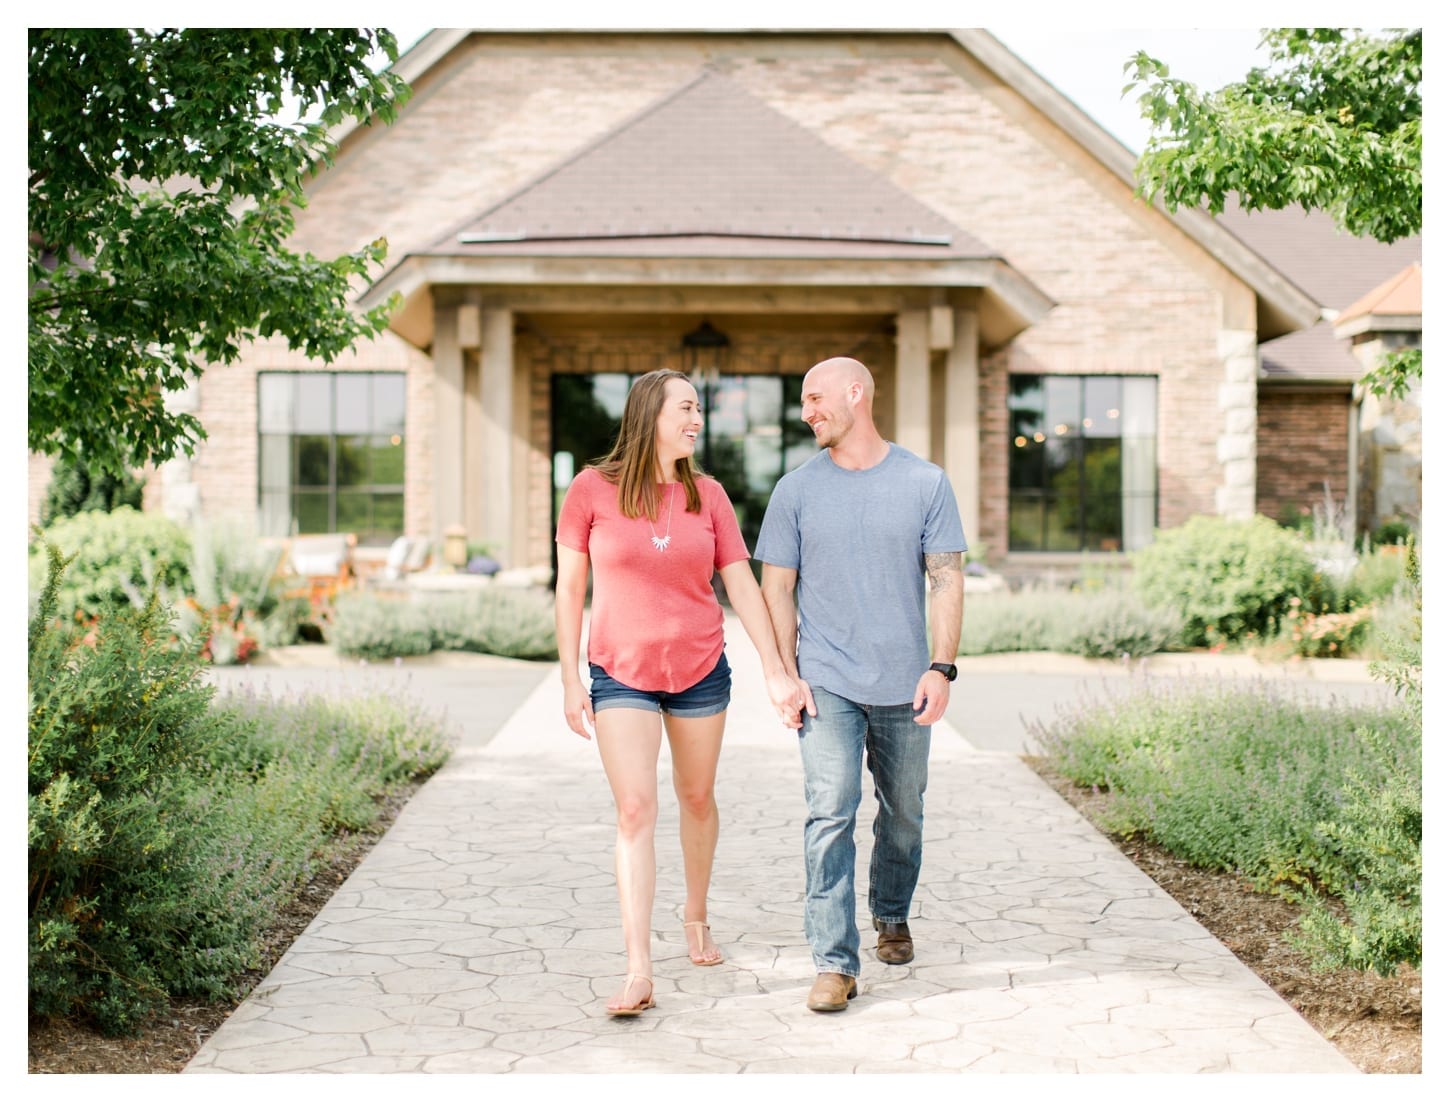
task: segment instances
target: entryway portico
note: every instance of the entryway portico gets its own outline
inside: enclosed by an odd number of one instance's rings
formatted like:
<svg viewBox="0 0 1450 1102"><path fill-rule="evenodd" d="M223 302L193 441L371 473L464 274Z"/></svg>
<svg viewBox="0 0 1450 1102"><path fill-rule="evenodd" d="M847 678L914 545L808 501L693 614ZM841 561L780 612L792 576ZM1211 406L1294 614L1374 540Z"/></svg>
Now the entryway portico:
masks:
<svg viewBox="0 0 1450 1102"><path fill-rule="evenodd" d="M855 354L877 373L879 419L891 438L948 470L971 540L978 534L979 359L1046 316L1053 301L990 247L708 68L687 84L502 202L398 263L362 298L364 306L401 294L392 329L434 360L433 534L459 524L511 566L549 562L552 519L551 377L559 373L686 368L683 337L706 319L729 338L731 374L799 374L830 355Z"/></svg>

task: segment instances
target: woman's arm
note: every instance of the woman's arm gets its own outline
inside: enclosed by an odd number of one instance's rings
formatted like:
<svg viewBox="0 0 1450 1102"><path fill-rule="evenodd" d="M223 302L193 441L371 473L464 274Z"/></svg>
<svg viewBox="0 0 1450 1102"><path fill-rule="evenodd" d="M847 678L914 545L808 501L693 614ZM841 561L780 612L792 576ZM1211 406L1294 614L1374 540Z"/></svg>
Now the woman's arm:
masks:
<svg viewBox="0 0 1450 1102"><path fill-rule="evenodd" d="M730 604L744 627L759 655L770 699L788 727L801 727L800 713L806 702L796 678L787 666L779 648L778 635L747 560L739 560L721 569L720 573Z"/></svg>
<svg viewBox="0 0 1450 1102"><path fill-rule="evenodd" d="M588 693L583 684L579 671L583 613L589 570L589 555L561 545L557 546L558 567L556 577L555 602L556 635L564 694L565 717L571 730L587 740L594 723L594 716Z"/></svg>

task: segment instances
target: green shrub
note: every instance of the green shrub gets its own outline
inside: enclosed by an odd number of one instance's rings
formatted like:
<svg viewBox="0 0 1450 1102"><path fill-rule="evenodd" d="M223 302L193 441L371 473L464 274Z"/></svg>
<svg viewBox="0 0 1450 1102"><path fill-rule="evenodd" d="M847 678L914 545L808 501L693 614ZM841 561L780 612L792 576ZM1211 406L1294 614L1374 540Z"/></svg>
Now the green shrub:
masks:
<svg viewBox="0 0 1450 1102"><path fill-rule="evenodd" d="M333 619L328 638L340 655L372 660L423 655L434 649L433 626L429 618L429 610L423 600L377 595L365 592L344 592L335 598Z"/></svg>
<svg viewBox="0 0 1450 1102"><path fill-rule="evenodd" d="M32 594L40 592L48 572L43 543L53 543L71 561L55 599L58 614L69 619L78 613L89 620L111 611L145 603L146 595L155 587L166 596L188 593L191 585L191 541L186 529L169 518L122 507L110 512L85 512L54 522L30 547L29 582Z"/></svg>
<svg viewBox="0 0 1450 1102"><path fill-rule="evenodd" d="M1415 709L1312 701L1264 683L1148 683L1135 693L1113 695L1030 725L1030 733L1056 770L1080 785L1107 789L1110 797L1099 821L1105 829L1125 837L1144 836L1194 865L1237 872L1262 889L1305 903L1314 918L1306 934L1319 944L1325 966L1370 959L1369 945L1377 946L1374 967L1393 966L1391 959L1418 962L1418 867L1420 722ZM1351 922L1339 933L1329 928L1332 914L1347 907ZM1344 952L1332 959L1328 951L1337 938Z"/></svg>
<svg viewBox="0 0 1450 1102"><path fill-rule="evenodd" d="M1317 895L1305 896L1307 911L1296 943L1325 968L1348 967L1391 975L1402 964L1421 967L1423 936L1423 795L1423 774L1418 735L1423 725L1422 590L1418 549L1412 538L1405 550L1406 600L1412 610L1400 631L1387 631L1384 641L1386 659L1371 666L1372 674L1395 688L1399 720L1417 733L1415 753L1407 755L1383 729L1366 728L1359 734L1375 756L1371 767L1349 771L1339 814L1319 824L1338 860L1324 872L1324 881L1342 906L1332 907Z"/></svg>
<svg viewBox="0 0 1450 1102"><path fill-rule="evenodd" d="M1415 527L1409 522L1401 518L1395 518L1379 524L1370 535L1370 543L1375 547L1390 545L1405 545L1415 539L1416 533Z"/></svg>
<svg viewBox="0 0 1450 1102"><path fill-rule="evenodd" d="M189 967L205 940L194 937L195 883L182 839L189 798L188 765L206 750L209 689L202 681L196 657L170 646L170 628L158 603L109 611L91 634L58 613L64 565L56 548L47 548L49 572L29 629L29 743L28 798L30 1006L33 1014L88 1016L107 1032L125 1032L161 1003L177 970Z"/></svg>
<svg viewBox="0 0 1450 1102"><path fill-rule="evenodd" d="M1363 730L1360 737L1379 752L1374 772L1352 771L1342 791L1343 801L1336 817L1318 824L1335 858L1320 873L1327 893L1343 905L1331 907L1319 893L1305 893L1306 912L1293 942L1315 959L1318 968L1351 968L1391 976L1402 962L1420 968L1423 938L1422 781L1420 770L1406 763L1374 731Z"/></svg>
<svg viewBox="0 0 1450 1102"><path fill-rule="evenodd" d="M1175 610L1183 619L1185 643L1197 646L1240 640L1252 634L1262 637L1274 635L1292 597L1309 600L1314 611L1322 609L1319 596L1326 583L1318 574L1301 538L1260 515L1246 521L1196 515L1178 529L1160 530L1152 544L1132 553L1135 587L1147 605Z"/></svg>
<svg viewBox="0 0 1450 1102"><path fill-rule="evenodd" d="M194 656L170 646L170 629L157 602L106 614L90 632L55 615L61 573L59 553L51 548L52 571L30 626L29 773L29 974L31 1015L90 1020L107 1033L133 1032L170 996L223 997L260 958L261 937L310 873L310 863L332 835L369 826L378 816L378 798L395 785L428 776L448 757L449 738L441 723L408 701L379 696L278 701L241 692L214 702Z"/></svg>
<svg viewBox="0 0 1450 1102"><path fill-rule="evenodd" d="M538 589L494 585L469 594L463 600L432 597L427 603L432 624L435 649L471 651L522 659L557 659L553 595Z"/></svg>
<svg viewBox="0 0 1450 1102"><path fill-rule="evenodd" d="M109 512L124 505L139 510L142 503L142 482L132 474L117 475L107 471L92 472L82 463L63 457L56 459L39 516L41 527L47 527L59 519L90 511Z"/></svg>
<svg viewBox="0 0 1450 1102"><path fill-rule="evenodd" d="M1403 626L1397 630L1387 623L1381 636L1381 645L1386 658L1370 666L1371 674L1392 686L1396 694L1417 717L1423 714L1423 633L1422 628L1423 596L1418 548L1413 542L1407 548L1406 578L1408 587Z"/></svg>
<svg viewBox="0 0 1450 1102"><path fill-rule="evenodd" d="M969 596L965 602L959 654L968 655L1020 652L1047 651L1105 658L1140 657L1175 646L1181 632L1181 620L1172 610L1148 608L1114 582L1095 585L1091 592L1030 587L1015 593L1001 592Z"/></svg>
<svg viewBox="0 0 1450 1102"><path fill-rule="evenodd" d="M1363 548L1350 580L1354 601L1358 604L1375 604L1389 599L1404 591L1407 585L1406 572L1406 557L1401 546L1382 549Z"/></svg>
<svg viewBox="0 0 1450 1102"><path fill-rule="evenodd" d="M426 654L433 650L468 651L526 659L551 659L557 657L552 595L542 590L493 585L463 594L415 594L405 599L362 592L339 596L330 638L340 654L373 660Z"/></svg>
<svg viewBox="0 0 1450 1102"><path fill-rule="evenodd" d="M1181 617L1174 610L1166 608L1150 608L1118 589L1108 589L1067 602L1064 607L1072 612L1062 630L1061 649L1066 652L1092 658L1139 658L1168 649L1181 639L1183 628Z"/></svg>

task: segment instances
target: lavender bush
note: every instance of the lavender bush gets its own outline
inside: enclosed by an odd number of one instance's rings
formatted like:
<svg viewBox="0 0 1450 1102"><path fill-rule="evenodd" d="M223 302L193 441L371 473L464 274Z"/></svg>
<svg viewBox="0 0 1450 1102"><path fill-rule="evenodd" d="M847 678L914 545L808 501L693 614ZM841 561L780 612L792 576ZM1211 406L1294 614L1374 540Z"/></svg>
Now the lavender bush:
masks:
<svg viewBox="0 0 1450 1102"><path fill-rule="evenodd" d="M62 557L52 546L48 578L29 628L28 848L29 852L29 1003L32 1016L87 1019L109 1034L133 1032L173 995L224 996L243 970L258 963L261 937L279 908L305 883L317 852L337 833L367 827L378 815L378 798L394 786L429 775L448 757L449 739L439 720L394 697L263 699L241 696L213 700L195 655L170 646L171 626L160 603L116 610L86 629L58 612Z"/></svg>

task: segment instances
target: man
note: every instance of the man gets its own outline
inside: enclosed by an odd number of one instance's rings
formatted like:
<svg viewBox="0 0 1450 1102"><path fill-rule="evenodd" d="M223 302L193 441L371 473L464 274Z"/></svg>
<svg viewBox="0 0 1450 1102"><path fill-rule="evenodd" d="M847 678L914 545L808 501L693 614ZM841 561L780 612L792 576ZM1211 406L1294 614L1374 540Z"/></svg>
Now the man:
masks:
<svg viewBox="0 0 1450 1102"><path fill-rule="evenodd" d="M823 450L779 481L769 502L757 546L763 593L787 668L801 683L806 708L798 734L805 781L806 932L818 975L806 1003L814 1011L842 1011L857 992L860 965L854 880L856 812L860 803L862 754L875 782L877 801L868 902L877 936L876 957L887 964L907 964L915 954L907 917L920 871L924 798L931 727L946 711L960 637L963 596L961 556L966 544L955 499L942 469L883 439L873 421L874 382L867 367L855 360L838 356L814 365L802 383L802 415ZM924 574L930 588L930 632L928 641Z"/></svg>

